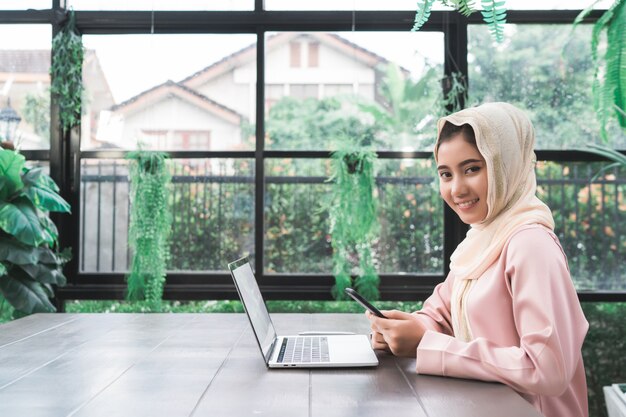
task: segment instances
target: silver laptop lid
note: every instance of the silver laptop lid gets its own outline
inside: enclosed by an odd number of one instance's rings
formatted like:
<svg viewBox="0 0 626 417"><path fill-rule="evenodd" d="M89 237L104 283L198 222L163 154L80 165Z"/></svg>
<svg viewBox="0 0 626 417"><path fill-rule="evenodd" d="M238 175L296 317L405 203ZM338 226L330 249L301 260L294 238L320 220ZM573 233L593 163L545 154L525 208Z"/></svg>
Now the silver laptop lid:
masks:
<svg viewBox="0 0 626 417"><path fill-rule="evenodd" d="M236 287L245 310L247 314L258 343L267 364L268 363L272 352L272 347L277 335L269 314L250 264L248 258L244 257L228 265Z"/></svg>

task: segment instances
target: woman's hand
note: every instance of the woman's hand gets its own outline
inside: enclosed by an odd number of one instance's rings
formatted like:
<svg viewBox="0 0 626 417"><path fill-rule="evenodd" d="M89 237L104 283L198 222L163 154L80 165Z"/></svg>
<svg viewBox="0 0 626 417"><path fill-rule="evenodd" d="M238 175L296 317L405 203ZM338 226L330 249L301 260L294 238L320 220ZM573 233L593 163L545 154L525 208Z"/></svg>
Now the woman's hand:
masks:
<svg viewBox="0 0 626 417"><path fill-rule="evenodd" d="M414 315L396 310L382 312L388 318L380 318L366 311L366 316L371 321L372 337L371 341L373 349L378 349L391 351L394 355L398 356L415 357L417 347L426 329Z"/></svg>

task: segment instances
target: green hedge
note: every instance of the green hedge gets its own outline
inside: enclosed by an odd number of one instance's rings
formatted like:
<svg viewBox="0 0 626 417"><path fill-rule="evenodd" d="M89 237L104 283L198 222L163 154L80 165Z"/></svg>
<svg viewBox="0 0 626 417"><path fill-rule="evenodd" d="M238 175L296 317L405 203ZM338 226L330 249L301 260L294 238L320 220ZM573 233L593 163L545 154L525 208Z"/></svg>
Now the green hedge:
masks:
<svg viewBox="0 0 626 417"><path fill-rule="evenodd" d="M590 328L583 347L583 357L585 365L587 379L590 417L606 417L607 414L602 387L617 382L626 382L626 303L594 303L588 302L582 304L585 315L590 324Z"/></svg>

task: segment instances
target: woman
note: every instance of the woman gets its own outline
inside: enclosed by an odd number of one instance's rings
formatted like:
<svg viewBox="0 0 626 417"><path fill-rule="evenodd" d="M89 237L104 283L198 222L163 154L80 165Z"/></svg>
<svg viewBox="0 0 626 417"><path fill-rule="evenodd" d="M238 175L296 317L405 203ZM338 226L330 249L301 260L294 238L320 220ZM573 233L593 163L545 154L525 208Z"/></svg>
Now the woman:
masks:
<svg viewBox="0 0 626 417"><path fill-rule="evenodd" d="M497 381L511 386L547 417L584 417L588 415L586 384L581 349L588 327L571 280L565 255L554 231L554 222L549 208L536 197L534 133L530 120L518 109L506 103L489 103L439 119L435 154L442 198L471 229L451 257L450 274L424 303L422 310L412 314L395 311L385 311L386 320L368 314L372 329L372 344L375 349L386 349L397 355L416 357L417 373Z"/></svg>

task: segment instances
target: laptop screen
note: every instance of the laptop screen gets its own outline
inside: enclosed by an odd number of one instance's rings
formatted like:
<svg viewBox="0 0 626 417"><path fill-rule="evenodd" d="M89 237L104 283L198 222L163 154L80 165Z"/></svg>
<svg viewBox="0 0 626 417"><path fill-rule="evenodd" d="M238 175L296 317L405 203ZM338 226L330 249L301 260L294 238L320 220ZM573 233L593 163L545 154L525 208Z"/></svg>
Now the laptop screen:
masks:
<svg viewBox="0 0 626 417"><path fill-rule="evenodd" d="M228 265L234 280L241 299L254 331L263 354L267 361L269 357L272 343L276 337L276 333L260 291L250 264L245 258Z"/></svg>

